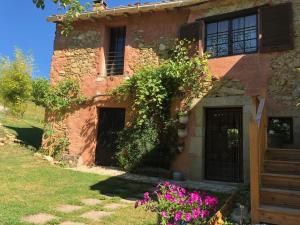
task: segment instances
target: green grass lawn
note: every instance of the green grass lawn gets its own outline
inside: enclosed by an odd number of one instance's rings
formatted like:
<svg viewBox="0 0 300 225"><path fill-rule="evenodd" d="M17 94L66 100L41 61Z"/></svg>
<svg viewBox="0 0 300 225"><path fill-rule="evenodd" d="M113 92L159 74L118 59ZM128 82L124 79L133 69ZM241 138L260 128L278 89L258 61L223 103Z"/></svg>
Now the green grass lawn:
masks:
<svg viewBox="0 0 300 225"><path fill-rule="evenodd" d="M3 112L0 113L0 121L4 127L11 131L12 133L16 135L18 139L22 140L24 143L37 149L40 148L43 131L44 113L44 109L32 103L28 103L27 110L22 118L12 116L8 114L8 115Z"/></svg>
<svg viewBox="0 0 300 225"><path fill-rule="evenodd" d="M88 206L78 212L65 214L56 212L55 208L62 204L81 204L80 200L86 198L91 198L104 199L104 195L109 194L115 196L111 199L104 200L104 203L92 209L102 209L104 205L113 202L120 202L120 198L134 197L143 192L149 190L150 186L140 183L126 181L119 178L115 178L77 172L50 165L49 163L33 156L33 153L22 147L11 145L12 146L0 147L0 176L1 180L0 185L0 224L10 225L15 224L24 224L20 220L23 216L43 212L50 213L59 217L60 219L54 222L57 223L68 220L83 222L87 224L100 224L86 219L79 218L77 215L90 210ZM155 224L156 216L141 209L134 209L132 203L124 208L116 210L114 215L100 222L104 225L113 224L119 225L132 224Z"/></svg>
<svg viewBox="0 0 300 225"><path fill-rule="evenodd" d="M107 210L103 207L110 203L120 203L123 198L138 198L141 194L154 186L136 182L131 182L117 177L99 176L101 175L83 173L69 170L54 166L43 160L35 156L33 151L19 145L7 145L0 148L0 225L4 225L27 224L21 221L21 218L25 216L40 213L49 213L58 217L58 218L50 224L58 224L64 221L82 222L86 224L94 225L98 224L105 225L156 225L156 215L145 211L142 208L134 209L133 204L126 205L126 207L115 210L111 216L97 222L78 217L83 213L93 210ZM43 131L44 110L30 103L29 106L23 118L18 118L0 113L0 122L11 132L17 135L18 138L28 145L38 149L40 145ZM82 205L81 200L86 198L94 198L103 200L101 204L97 206L85 206L81 209L73 213L59 213L54 209L60 205L67 204ZM229 195L217 193L213 193L220 199L220 206ZM105 196L113 196L111 199Z"/></svg>

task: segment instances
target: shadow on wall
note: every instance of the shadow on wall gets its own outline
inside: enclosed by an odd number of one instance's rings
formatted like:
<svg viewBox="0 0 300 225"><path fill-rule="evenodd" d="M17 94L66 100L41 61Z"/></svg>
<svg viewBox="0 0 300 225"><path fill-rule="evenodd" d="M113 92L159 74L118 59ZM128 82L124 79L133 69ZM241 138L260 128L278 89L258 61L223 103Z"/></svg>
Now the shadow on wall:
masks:
<svg viewBox="0 0 300 225"><path fill-rule="evenodd" d="M39 149L41 146L43 133L43 129L42 129L38 127L32 126L28 128L24 128L8 126L4 126L7 128L16 132L17 134L17 138L27 145L29 145L37 149Z"/></svg>

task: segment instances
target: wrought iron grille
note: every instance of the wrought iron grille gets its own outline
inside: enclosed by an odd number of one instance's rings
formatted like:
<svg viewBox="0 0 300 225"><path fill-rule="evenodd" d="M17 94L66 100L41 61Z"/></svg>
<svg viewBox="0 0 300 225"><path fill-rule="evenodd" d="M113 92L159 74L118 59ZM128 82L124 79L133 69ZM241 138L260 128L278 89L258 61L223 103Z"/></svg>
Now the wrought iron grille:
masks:
<svg viewBox="0 0 300 225"><path fill-rule="evenodd" d="M110 37L110 46L106 61L107 75L121 75L123 74L124 66L124 60L125 44L126 28L124 27L119 27L117 28L111 28Z"/></svg>

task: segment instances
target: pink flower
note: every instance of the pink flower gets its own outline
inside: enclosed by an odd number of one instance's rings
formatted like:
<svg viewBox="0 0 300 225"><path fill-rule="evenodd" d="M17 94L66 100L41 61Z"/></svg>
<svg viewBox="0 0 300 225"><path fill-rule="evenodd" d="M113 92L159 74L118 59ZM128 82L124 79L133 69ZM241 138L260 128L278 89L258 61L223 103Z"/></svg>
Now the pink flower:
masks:
<svg viewBox="0 0 300 225"><path fill-rule="evenodd" d="M182 216L182 213L183 212L179 211L175 213L175 221L177 221L181 220Z"/></svg>
<svg viewBox="0 0 300 225"><path fill-rule="evenodd" d="M144 199L149 200L150 199L149 192L145 192L147 193L144 193Z"/></svg>
<svg viewBox="0 0 300 225"><path fill-rule="evenodd" d="M161 215L165 218L167 218L167 212L166 211L162 211Z"/></svg>
<svg viewBox="0 0 300 225"><path fill-rule="evenodd" d="M196 219L200 216L201 210L200 212L200 208L196 208L198 209L193 209L192 211L192 215L194 219Z"/></svg>
<svg viewBox="0 0 300 225"><path fill-rule="evenodd" d="M209 216L209 211L207 210L202 210L201 213L201 218L205 218Z"/></svg>
<svg viewBox="0 0 300 225"><path fill-rule="evenodd" d="M197 202L198 201L200 197L199 198L199 193L198 192L195 192L191 193L191 194L190 198L192 202Z"/></svg>
<svg viewBox="0 0 300 225"><path fill-rule="evenodd" d="M187 221L188 223L191 219L191 214L190 213L186 213L185 216L186 223Z"/></svg>
<svg viewBox="0 0 300 225"><path fill-rule="evenodd" d="M166 194L165 195L165 199L168 201L172 201L172 196L168 193Z"/></svg>
<svg viewBox="0 0 300 225"><path fill-rule="evenodd" d="M212 207L212 208L217 206L218 202L217 198L212 196L205 196L205 205L210 206L208 207Z"/></svg>

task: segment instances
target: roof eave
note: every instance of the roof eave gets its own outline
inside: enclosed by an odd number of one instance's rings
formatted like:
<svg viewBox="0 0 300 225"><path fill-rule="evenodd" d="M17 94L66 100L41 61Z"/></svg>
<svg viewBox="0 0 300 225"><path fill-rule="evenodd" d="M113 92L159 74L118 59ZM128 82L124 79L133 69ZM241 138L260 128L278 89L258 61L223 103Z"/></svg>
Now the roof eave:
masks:
<svg viewBox="0 0 300 225"><path fill-rule="evenodd" d="M133 6L124 7L108 9L104 11L96 11L88 12L80 14L77 18L74 19L74 21L81 20L87 20L91 18L101 18L113 16L118 16L136 14L145 12L156 11L161 11L167 9L178 8L188 6L192 6L192 5L204 3L209 1L211 0L180 0L182 1L168 2L164 2L149 4ZM62 22L64 19L64 15L54 15L47 18L48 23L49 22Z"/></svg>

